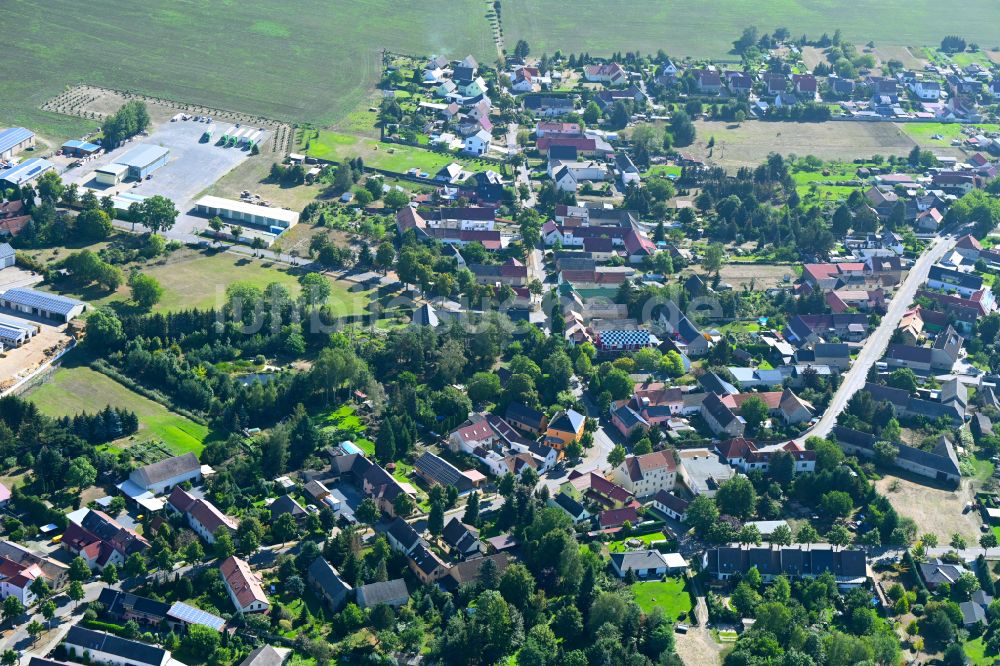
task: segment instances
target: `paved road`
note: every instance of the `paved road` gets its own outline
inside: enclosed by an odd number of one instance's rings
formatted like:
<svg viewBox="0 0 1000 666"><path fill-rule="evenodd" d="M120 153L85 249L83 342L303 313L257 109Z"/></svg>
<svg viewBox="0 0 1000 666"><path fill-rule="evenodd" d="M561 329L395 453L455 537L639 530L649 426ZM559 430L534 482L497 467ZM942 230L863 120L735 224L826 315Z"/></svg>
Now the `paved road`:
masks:
<svg viewBox="0 0 1000 666"><path fill-rule="evenodd" d="M801 436L798 441L802 443L809 436L827 437L832 430L840 413L846 406L854 394L864 386L869 370L883 356L891 337L903 315L911 304L917 290L926 280L931 266L938 261L955 246L956 240L952 235L935 239L932 244L917 260L896 292L889 305L887 312L876 329L865 343L858 357L844 376L841 384L823 415L815 426Z"/></svg>
<svg viewBox="0 0 1000 666"><path fill-rule="evenodd" d="M0 638L0 652L9 649L13 649L24 657L46 654L58 644L70 627L81 617L86 607L86 603L97 599L102 589L108 585L100 581L93 581L84 584L85 596L78 605L63 594L53 597L57 605L56 616L52 621L51 630L45 630L34 647L26 628L33 619L47 626L46 620L39 613L20 619L18 626L12 630L6 630Z"/></svg>
<svg viewBox="0 0 1000 666"><path fill-rule="evenodd" d="M600 412L585 392L580 392L578 388L575 392L582 399L588 416L598 420L598 426L594 433L594 443L589 449L585 449L584 454L579 464L572 467L572 469L584 474L594 471L604 473L610 470L610 466L607 461L607 457L614 446L614 442L606 432L600 421ZM567 480L567 472L554 476L551 472L539 480L539 487L544 486L549 487L550 493L556 491L561 484Z"/></svg>

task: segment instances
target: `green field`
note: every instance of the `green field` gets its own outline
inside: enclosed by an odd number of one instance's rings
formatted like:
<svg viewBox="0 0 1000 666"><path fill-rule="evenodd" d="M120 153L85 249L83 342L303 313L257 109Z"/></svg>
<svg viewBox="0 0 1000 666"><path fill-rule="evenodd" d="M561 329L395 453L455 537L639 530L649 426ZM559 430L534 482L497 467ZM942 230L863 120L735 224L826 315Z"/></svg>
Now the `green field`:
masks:
<svg viewBox="0 0 1000 666"><path fill-rule="evenodd" d="M472 158L473 159L411 146L381 143L376 139L333 131L322 130L317 132L318 138L311 131L307 137L308 149L305 142L300 143L297 150L319 159L337 162L347 158L361 157L366 166L404 174L413 167L427 173L432 177L444 166L456 162L473 171L499 168L495 163Z"/></svg>
<svg viewBox="0 0 1000 666"><path fill-rule="evenodd" d="M502 14L505 40L510 45L523 38L527 40L533 54L553 53L559 48L564 53L588 52L595 56L630 50L655 54L659 48L676 57L717 57L727 55L744 28L754 24L763 32L786 26L795 37L804 33L814 40L825 32L831 35L839 27L846 39L863 44L873 40L877 46L937 46L944 35L959 34L984 48L991 48L1000 42L994 26L1000 18L1000 5L989 0L970 0L955 11L943 11L940 3L933 0L888 0L876 3L865 3L862 11L858 4L844 0L771 0L765 3L748 0L638 0L627 3L611 3L598 0L578 0L570 5L554 0L504 0Z"/></svg>
<svg viewBox="0 0 1000 666"><path fill-rule="evenodd" d="M162 405L133 392L112 379L85 366L59 368L50 380L33 391L27 396L44 414L55 417L72 415L85 411L93 413L109 405L134 411L139 418L140 428L137 434L133 435L136 441L160 440L177 455L189 452L200 453L209 434L209 429L167 409Z"/></svg>
<svg viewBox="0 0 1000 666"><path fill-rule="evenodd" d="M140 271L157 279L164 288L163 298L154 308L158 311L172 311L196 308L212 308L224 303L226 288L234 282L247 283L262 288L271 283L278 283L286 287L293 295L298 295L300 288L296 276L283 266L267 264L260 260L223 252L203 253L191 250L179 250L162 263L140 267ZM333 287L330 300L336 314L343 316L362 315L369 302L370 292L349 291L350 283L331 279ZM95 305L105 305L115 301L123 301L129 298L128 286L123 286L114 295L94 288L82 291L60 285L56 287L44 287L52 291L80 297Z"/></svg>
<svg viewBox="0 0 1000 666"><path fill-rule="evenodd" d="M950 146L952 140L959 139L964 139L966 135L962 134L962 129L969 126L956 123L905 123L899 125L906 134L925 146ZM1000 131L1000 125L994 124L974 125L985 132L995 132ZM932 137L939 134L943 139L933 139Z"/></svg>
<svg viewBox="0 0 1000 666"><path fill-rule="evenodd" d="M4 56L9 65L0 69L0 125L24 125L57 140L71 137L94 124L38 111L39 106L71 85L83 83L140 91L147 94L297 122L334 124L365 101L381 72L381 49L424 55L441 53L457 59L471 53L486 63L496 59L484 0L428 0L418 3L377 0L282 2L278 0L220 0L212 3L193 0L151 0L140 5L103 0L82 3L71 0L8 0L2 4Z"/></svg>
<svg viewBox="0 0 1000 666"><path fill-rule="evenodd" d="M632 585L631 589L639 606L645 613L649 613L653 607L661 607L665 612L668 618L675 619L682 615L687 613L692 609L691 598L686 588L686 581L682 578L669 578L665 581L638 582Z"/></svg>

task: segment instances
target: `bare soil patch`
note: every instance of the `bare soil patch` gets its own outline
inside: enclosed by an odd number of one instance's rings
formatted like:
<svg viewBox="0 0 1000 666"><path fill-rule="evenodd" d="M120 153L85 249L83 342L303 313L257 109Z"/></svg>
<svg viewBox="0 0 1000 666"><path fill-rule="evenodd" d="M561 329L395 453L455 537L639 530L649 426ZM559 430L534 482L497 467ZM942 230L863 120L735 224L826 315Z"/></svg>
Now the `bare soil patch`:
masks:
<svg viewBox="0 0 1000 666"><path fill-rule="evenodd" d="M689 150L711 163L732 170L745 166L755 166L764 161L770 153L801 156L812 155L825 160L850 161L859 158L869 158L874 155L907 155L916 143L892 123L841 121L810 123L752 121L739 124L715 121L697 121L697 141ZM714 148L707 148L711 138L715 139Z"/></svg>
<svg viewBox="0 0 1000 666"><path fill-rule="evenodd" d="M899 514L913 519L917 523L919 533L931 532L937 535L940 543L946 544L954 533L959 533L971 544L977 543L981 534L980 529L981 520L976 512L963 513L964 505L973 498L972 479L963 478L960 488L954 490L933 486L917 481L917 477L907 478L887 474L875 484L879 492L885 494Z"/></svg>

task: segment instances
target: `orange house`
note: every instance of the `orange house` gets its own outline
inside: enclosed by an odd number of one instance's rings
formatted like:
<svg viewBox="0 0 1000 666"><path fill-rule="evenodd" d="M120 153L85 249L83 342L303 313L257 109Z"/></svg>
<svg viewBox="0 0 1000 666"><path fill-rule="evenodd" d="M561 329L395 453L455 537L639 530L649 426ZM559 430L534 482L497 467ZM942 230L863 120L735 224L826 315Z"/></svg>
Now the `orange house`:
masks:
<svg viewBox="0 0 1000 666"><path fill-rule="evenodd" d="M555 414L549 423L545 432L545 443L549 446L560 450L572 442L577 441L583 435L586 421L586 417L573 409L561 410Z"/></svg>

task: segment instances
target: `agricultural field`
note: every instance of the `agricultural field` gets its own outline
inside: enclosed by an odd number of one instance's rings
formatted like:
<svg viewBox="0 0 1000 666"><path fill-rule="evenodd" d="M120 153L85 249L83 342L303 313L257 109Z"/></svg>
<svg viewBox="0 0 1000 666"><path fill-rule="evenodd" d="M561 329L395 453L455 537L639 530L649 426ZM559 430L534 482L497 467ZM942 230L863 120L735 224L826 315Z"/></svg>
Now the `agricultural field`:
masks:
<svg viewBox="0 0 1000 666"><path fill-rule="evenodd" d="M745 27L756 24L763 32L786 26L796 36L804 33L813 39L841 28L846 39L862 45L874 40L876 47L938 45L943 35L959 34L990 49L999 42L994 26L1000 18L1000 4L986 0L971 0L963 4L960 11L942 12L940 3L933 0L890 0L866 5L863 11L857 11L857 4L845 1L781 0L759 3L742 0L675 0L671 2L640 0L621 5L623 12L597 0L577 0L568 11L566 5L556 0L504 0L502 14L505 41L510 45L523 38L528 41L533 53L553 52L559 49L565 53L586 51L594 55L607 55L617 51L637 50L650 54L662 49L676 57L718 57L727 55ZM711 29L706 29L706 17L711 17Z"/></svg>
<svg viewBox="0 0 1000 666"><path fill-rule="evenodd" d="M366 101L381 72L381 49L423 55L435 52L458 58L470 53L485 62L496 58L484 0L429 0L419 3L400 3L389 0L356 0L352 2L310 2L293 5L277 0L224 0L208 3L155 0L135 6L107 0L89 2L12 0L3 3L4 26L17 27L4 31L4 56L19 65L0 70L0 126L25 125L57 141L78 135L94 122L39 111L37 107L72 84L87 83L136 91L169 99L257 114L281 120L326 125L336 123Z"/></svg>
<svg viewBox="0 0 1000 666"><path fill-rule="evenodd" d="M738 124L716 121L696 121L697 135L696 143L688 149L696 155L727 169L734 170L742 166L754 166L766 160L768 154L775 152L786 156L794 154L800 157L810 154L825 160L850 161L875 155L907 155L916 142L892 123L834 122L814 123L774 122L750 122ZM716 144L710 149L707 145L713 136Z"/></svg>
<svg viewBox="0 0 1000 666"><path fill-rule="evenodd" d="M209 434L209 428L169 410L162 405L132 391L110 378L85 366L67 366L57 370L49 381L30 392L26 397L36 404L44 414L54 417L70 416L85 411L93 413L109 405L134 411L139 418L140 430L129 438L134 442L161 440L176 456L188 452L200 453ZM129 440L125 440L116 447L123 448Z"/></svg>
<svg viewBox="0 0 1000 666"><path fill-rule="evenodd" d="M688 613L692 608L691 599L687 589L685 580L681 578L668 578L664 581L658 581L640 582L633 584L631 588L637 603L644 612L648 613L655 607L661 607L668 618L675 619Z"/></svg>
<svg viewBox="0 0 1000 666"><path fill-rule="evenodd" d="M231 284L238 282L262 288L273 282L283 285L295 296L300 290L296 275L285 267L231 253L182 249L173 253L165 260L140 267L140 271L157 279L164 289L163 299L155 306L155 311L172 311L196 308L207 309L224 303L226 288ZM330 301L337 313L344 316L363 315L370 299L370 292L350 291L352 284L330 278L333 288ZM84 299L94 305L105 305L128 300L129 294L127 284L111 295L96 289L78 290L61 283L55 286L43 285L44 289Z"/></svg>

